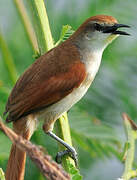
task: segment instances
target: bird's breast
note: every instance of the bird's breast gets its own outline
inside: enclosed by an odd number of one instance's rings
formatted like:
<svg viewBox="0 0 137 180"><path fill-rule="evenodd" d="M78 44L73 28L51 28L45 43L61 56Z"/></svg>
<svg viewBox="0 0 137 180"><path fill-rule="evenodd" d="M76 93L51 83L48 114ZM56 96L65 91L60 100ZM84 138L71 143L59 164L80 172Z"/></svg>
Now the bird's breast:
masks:
<svg viewBox="0 0 137 180"><path fill-rule="evenodd" d="M89 52L91 51L82 53L82 56L81 61L85 64L86 70L90 77L91 76L93 80L94 78L96 75L96 74L98 71L101 61L102 55L102 51L92 52L93 51Z"/></svg>
<svg viewBox="0 0 137 180"><path fill-rule="evenodd" d="M44 110L44 114L43 112L42 115L46 121L54 120L60 117L63 113L67 111L83 97L86 93L91 84L94 79L99 67L101 59L91 60L93 60L92 62L88 61L85 63L85 67L86 67L87 74L84 80L80 85L78 88L73 89L73 91L68 95L61 100L54 104Z"/></svg>

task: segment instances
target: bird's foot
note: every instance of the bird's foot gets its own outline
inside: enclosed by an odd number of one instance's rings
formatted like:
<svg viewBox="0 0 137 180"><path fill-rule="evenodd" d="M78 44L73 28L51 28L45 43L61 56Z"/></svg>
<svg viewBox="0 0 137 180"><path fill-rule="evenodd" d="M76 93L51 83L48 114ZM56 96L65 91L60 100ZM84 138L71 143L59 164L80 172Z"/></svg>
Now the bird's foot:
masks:
<svg viewBox="0 0 137 180"><path fill-rule="evenodd" d="M58 163L61 163L62 159L63 156L68 155L74 160L76 167L78 166L78 161L77 154L76 150L64 141L59 137L52 132L50 131L48 131L47 134L60 143L68 149L65 150L57 153L56 160Z"/></svg>
<svg viewBox="0 0 137 180"><path fill-rule="evenodd" d="M78 165L78 159L76 150L72 147L63 151L58 152L55 159L57 163L61 163L62 161L62 157L66 155L68 155L74 160L76 168Z"/></svg>

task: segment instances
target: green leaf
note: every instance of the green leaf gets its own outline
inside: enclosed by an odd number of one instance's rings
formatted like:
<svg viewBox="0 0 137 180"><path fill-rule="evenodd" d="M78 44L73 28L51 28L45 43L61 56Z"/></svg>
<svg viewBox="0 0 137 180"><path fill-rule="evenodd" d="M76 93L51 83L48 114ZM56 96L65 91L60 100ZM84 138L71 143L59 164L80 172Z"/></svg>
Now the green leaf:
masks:
<svg viewBox="0 0 137 180"><path fill-rule="evenodd" d="M59 40L56 44L55 46L56 46L62 42L63 42L71 36L74 32L74 31L70 25L64 25L62 28L62 29Z"/></svg>
<svg viewBox="0 0 137 180"><path fill-rule="evenodd" d="M73 164L71 164L69 160L67 160L67 164L68 172L70 175L72 180L82 180L82 176L79 174L79 170L75 167L74 168Z"/></svg>
<svg viewBox="0 0 137 180"><path fill-rule="evenodd" d="M107 157L114 155L120 160L119 149L121 146L119 140L119 138L113 128L105 124L100 122L100 124L96 125L93 120L94 118L92 117L88 114L83 111L79 110L79 108L77 107L70 112L71 127L71 131L73 138L73 139L78 146L85 151L89 153L91 157L98 157L102 158L106 156ZM76 120L77 118L78 120L78 121Z"/></svg>

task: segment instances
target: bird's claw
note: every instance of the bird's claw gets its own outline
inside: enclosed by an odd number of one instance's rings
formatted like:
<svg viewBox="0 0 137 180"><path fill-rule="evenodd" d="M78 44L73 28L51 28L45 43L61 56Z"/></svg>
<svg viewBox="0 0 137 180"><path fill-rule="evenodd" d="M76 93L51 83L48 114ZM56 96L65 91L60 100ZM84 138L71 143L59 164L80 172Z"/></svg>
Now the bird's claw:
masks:
<svg viewBox="0 0 137 180"><path fill-rule="evenodd" d="M55 159L57 163L61 163L62 161L62 157L66 155L68 155L74 160L76 168L78 166L78 162L77 151L76 153L75 149L69 149L62 151L58 152Z"/></svg>
<svg viewBox="0 0 137 180"><path fill-rule="evenodd" d="M56 162L60 164L62 163L62 157L68 154L69 153L68 150L66 150L58 152L55 158Z"/></svg>

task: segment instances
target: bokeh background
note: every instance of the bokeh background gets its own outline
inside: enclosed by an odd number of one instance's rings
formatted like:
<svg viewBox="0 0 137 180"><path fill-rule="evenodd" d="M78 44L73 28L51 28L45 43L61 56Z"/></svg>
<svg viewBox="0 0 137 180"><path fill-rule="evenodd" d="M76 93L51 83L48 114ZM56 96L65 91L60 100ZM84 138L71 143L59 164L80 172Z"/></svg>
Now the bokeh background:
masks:
<svg viewBox="0 0 137 180"><path fill-rule="evenodd" d="M137 121L137 0L77 0L45 0L52 33L55 42L58 40L61 32L62 26L67 24L71 25L74 30L88 17L98 14L112 15L121 23L130 25L132 27L128 31L131 35L130 37L122 36L112 43L104 52L101 67L92 86L82 100L70 110L68 114L71 128L73 143L77 150L79 155L80 170L85 180L114 180L121 176L123 171L123 165L121 161L121 154L126 138L121 114L126 111L134 121ZM30 64L34 62L33 54L34 54L29 41L25 32L16 8L13 1L9 0L0 0L0 36L3 37L8 47L14 62L16 70L19 76ZM4 112L4 107L10 92L13 86L13 83L4 58L0 49L0 115ZM40 125L38 129L33 135L32 140L36 144L44 146L50 155L54 157L58 150L57 144L43 133ZM11 143L0 131L0 166L5 171ZM28 180L32 179L37 180L42 180L43 178L33 163L27 158L27 165L25 179ZM26 0L24 0L26 7L29 11ZM3 47L0 43L0 48Z"/></svg>

